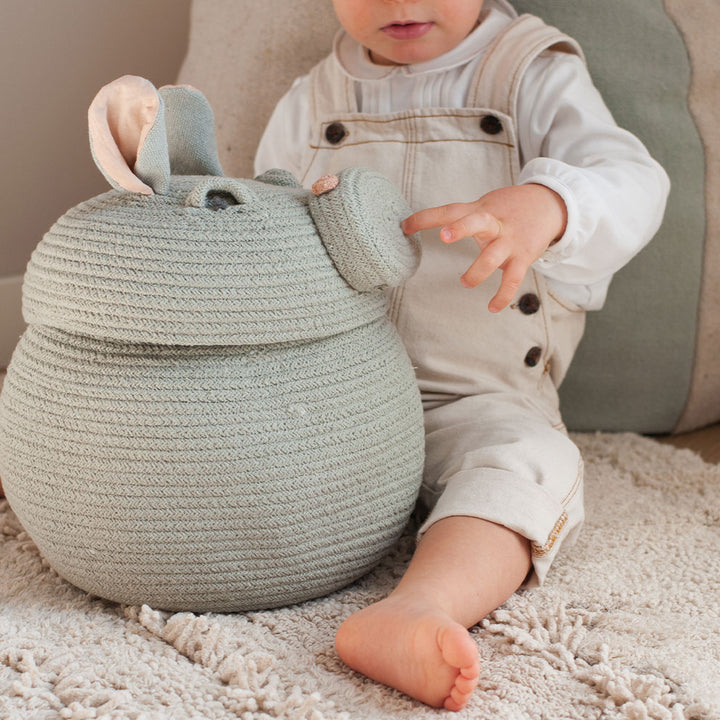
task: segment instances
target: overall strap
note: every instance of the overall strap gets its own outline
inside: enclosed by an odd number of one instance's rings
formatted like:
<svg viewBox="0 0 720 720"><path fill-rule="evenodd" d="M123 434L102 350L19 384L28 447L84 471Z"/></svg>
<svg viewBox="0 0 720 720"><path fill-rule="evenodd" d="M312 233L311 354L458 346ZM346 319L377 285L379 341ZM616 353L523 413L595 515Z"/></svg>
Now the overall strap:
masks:
<svg viewBox="0 0 720 720"><path fill-rule="evenodd" d="M523 14L511 23L495 40L479 65L471 85L467 103L469 107L482 107L494 109L511 117L516 117L517 96L526 69L539 54L549 49L578 55L584 62L584 54L577 42L554 27L547 25L538 17L528 14Z"/></svg>
<svg viewBox="0 0 720 720"><path fill-rule="evenodd" d="M357 112L357 101L352 81L340 68L334 56L330 55L314 67L309 73L310 87L310 109L312 126L316 127L322 118L326 118L329 114L340 114Z"/></svg>

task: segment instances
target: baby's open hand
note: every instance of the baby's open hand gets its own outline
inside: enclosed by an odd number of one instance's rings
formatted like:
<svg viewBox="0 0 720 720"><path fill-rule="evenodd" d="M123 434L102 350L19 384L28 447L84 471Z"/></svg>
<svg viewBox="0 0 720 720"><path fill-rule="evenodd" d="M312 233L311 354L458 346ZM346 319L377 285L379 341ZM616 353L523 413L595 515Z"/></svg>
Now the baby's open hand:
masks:
<svg viewBox="0 0 720 720"><path fill-rule="evenodd" d="M503 271L501 286L488 305L490 312L498 312L508 305L516 294L529 268L545 251L549 246L563 235L567 221L567 211L564 202L558 194L545 186L536 183L497 189L470 203L456 203L422 210L407 218L402 225L403 232L409 234L441 226L440 238L448 244L471 236L480 247L480 254L461 278L463 285L469 288L477 286L499 268Z"/></svg>

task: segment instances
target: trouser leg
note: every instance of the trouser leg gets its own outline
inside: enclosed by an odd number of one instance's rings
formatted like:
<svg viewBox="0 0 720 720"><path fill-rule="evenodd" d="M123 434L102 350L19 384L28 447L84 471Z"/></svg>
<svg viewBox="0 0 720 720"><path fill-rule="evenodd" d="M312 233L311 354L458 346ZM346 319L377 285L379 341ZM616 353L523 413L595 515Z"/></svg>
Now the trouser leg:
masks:
<svg viewBox="0 0 720 720"><path fill-rule="evenodd" d="M459 515L479 517L506 527L531 540L533 571L526 584L534 585L542 582L561 545L574 540L583 521L582 460L579 451L560 424L554 425L540 412L520 396L501 393L467 397L426 411L426 470L420 499L431 511L420 530L421 535L434 523L444 517Z"/></svg>

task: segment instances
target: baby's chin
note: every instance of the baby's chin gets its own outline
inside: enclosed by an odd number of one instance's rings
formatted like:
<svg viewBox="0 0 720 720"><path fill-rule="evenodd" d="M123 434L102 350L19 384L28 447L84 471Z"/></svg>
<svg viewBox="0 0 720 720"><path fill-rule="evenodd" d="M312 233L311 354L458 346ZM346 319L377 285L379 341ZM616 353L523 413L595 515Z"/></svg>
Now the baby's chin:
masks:
<svg viewBox="0 0 720 720"><path fill-rule="evenodd" d="M450 51L454 45L440 41L431 32L435 27L433 23L421 23L430 26L428 31L421 34L416 38L401 40L390 39L388 28L395 28L399 26L392 25L382 29L382 36L389 38L389 42L378 43L375 47L368 47L369 55L373 63L384 66L395 65L407 65L418 64L432 61Z"/></svg>
<svg viewBox="0 0 720 720"><path fill-rule="evenodd" d="M443 54L443 52L434 51L429 47L410 47L409 44L398 48L392 48L391 50L383 52L376 50L368 49L370 59L374 64L384 66L400 66L417 64L430 61Z"/></svg>

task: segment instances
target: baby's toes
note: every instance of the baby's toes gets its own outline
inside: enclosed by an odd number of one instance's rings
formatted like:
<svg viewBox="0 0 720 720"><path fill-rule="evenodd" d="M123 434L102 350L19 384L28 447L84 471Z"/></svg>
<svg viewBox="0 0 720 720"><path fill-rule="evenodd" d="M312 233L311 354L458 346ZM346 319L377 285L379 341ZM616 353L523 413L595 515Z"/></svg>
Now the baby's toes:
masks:
<svg viewBox="0 0 720 720"><path fill-rule="evenodd" d="M461 668L448 697L444 703L445 709L452 711L458 711L464 708L478 683L480 667L479 663L476 662L469 666Z"/></svg>
<svg viewBox="0 0 720 720"><path fill-rule="evenodd" d="M464 708L472 694L472 692L463 693L459 691L457 687L454 687L451 691L450 696L444 701L444 708L447 710L456 712L461 710Z"/></svg>
<svg viewBox="0 0 720 720"><path fill-rule="evenodd" d="M469 678L459 675L455 683L455 688L459 693L468 695L472 693L478 682L478 677Z"/></svg>

